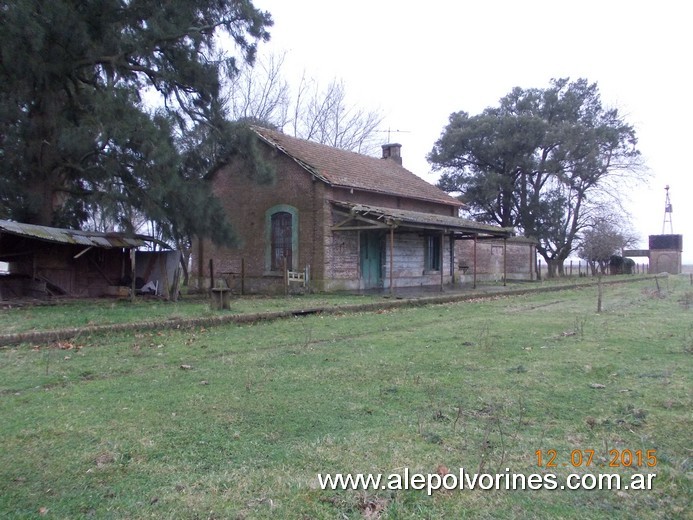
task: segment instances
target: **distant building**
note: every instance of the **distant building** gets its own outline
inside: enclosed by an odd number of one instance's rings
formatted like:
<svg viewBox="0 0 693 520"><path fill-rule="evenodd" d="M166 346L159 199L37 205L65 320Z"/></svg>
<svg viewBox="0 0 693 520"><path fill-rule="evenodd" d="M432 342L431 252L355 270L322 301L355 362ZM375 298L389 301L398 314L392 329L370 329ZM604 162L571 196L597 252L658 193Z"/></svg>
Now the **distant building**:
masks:
<svg viewBox="0 0 693 520"><path fill-rule="evenodd" d="M683 239L682 235L670 234L663 235L649 235L649 255L650 273L654 274L664 272L672 274L680 274L682 271L682 263Z"/></svg>
<svg viewBox="0 0 693 520"><path fill-rule="evenodd" d="M683 240L682 235L671 234L649 235L649 249L643 250L623 250L623 256L632 258L645 257L649 259L649 274L656 274L666 272L670 274L680 274L682 271L682 262Z"/></svg>

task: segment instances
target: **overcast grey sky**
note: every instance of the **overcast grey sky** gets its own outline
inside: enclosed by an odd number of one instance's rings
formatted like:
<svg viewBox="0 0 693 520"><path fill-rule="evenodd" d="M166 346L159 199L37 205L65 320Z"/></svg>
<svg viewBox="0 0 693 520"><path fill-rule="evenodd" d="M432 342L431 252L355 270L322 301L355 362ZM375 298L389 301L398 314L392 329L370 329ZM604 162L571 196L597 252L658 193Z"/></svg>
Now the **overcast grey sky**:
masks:
<svg viewBox="0 0 693 520"><path fill-rule="evenodd" d="M691 102L693 33L688 3L678 1L588 0L569 2L554 0L510 0L405 2L394 0L352 0L346 3L326 0L255 0L255 5L273 14L272 42L261 47L260 54L286 51L287 79L295 85L303 72L325 84L336 78L344 81L349 102L367 109L383 111L384 129L403 130L390 138L401 143L405 167L434 184L437 180L425 158L444 128L450 113L463 110L473 115L496 103L515 86L546 88L553 77L585 78L598 84L604 106L617 107L637 131L639 147L652 174L649 183L629 192L627 205L643 247L647 247L647 235L663 232L665 185L670 185L674 234L684 234L684 263L693 264L693 169L687 155L693 135L690 130L693 114Z"/></svg>

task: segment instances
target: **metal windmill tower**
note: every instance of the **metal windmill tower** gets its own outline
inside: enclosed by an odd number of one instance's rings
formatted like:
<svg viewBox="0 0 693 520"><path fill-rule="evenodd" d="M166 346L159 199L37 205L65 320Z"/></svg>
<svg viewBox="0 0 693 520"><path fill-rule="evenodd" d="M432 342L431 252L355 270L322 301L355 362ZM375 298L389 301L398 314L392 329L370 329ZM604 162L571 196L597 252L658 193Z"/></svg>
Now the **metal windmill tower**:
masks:
<svg viewBox="0 0 693 520"><path fill-rule="evenodd" d="M673 234L672 211L672 206L669 194L670 185L666 185L665 189L666 191L665 203L664 218L663 223L662 234L666 234L666 230L667 222L669 225L669 234Z"/></svg>

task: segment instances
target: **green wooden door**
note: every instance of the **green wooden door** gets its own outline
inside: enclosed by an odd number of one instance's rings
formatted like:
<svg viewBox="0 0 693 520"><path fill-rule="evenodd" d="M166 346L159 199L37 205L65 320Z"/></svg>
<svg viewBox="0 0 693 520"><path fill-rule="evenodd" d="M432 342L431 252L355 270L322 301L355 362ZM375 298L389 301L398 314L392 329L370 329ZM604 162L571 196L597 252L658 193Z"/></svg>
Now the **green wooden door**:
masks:
<svg viewBox="0 0 693 520"><path fill-rule="evenodd" d="M363 283L363 288L367 289L382 287L382 234L379 232L361 232L360 239L360 258L361 276Z"/></svg>

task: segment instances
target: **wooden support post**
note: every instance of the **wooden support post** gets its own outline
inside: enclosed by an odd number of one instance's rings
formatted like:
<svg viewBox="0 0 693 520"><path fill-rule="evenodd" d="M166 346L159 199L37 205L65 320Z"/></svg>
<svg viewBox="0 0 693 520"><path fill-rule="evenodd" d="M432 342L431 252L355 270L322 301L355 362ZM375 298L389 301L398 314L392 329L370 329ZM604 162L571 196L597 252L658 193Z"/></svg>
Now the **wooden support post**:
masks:
<svg viewBox="0 0 693 520"><path fill-rule="evenodd" d="M203 290L204 270L204 246L202 238L198 238L198 290L201 294Z"/></svg>
<svg viewBox="0 0 693 520"><path fill-rule="evenodd" d="M209 262L210 280L209 294L211 294L211 291L214 287L214 272L213 259L210 258Z"/></svg>
<svg viewBox="0 0 693 520"><path fill-rule="evenodd" d="M454 247L455 243L454 235L452 232L450 235L450 268L451 282L453 287L455 286L456 282L455 257L455 251Z"/></svg>
<svg viewBox="0 0 693 520"><path fill-rule="evenodd" d="M507 238L504 238L503 247L503 268L504 272L503 277L503 286L506 286L507 278Z"/></svg>
<svg viewBox="0 0 693 520"><path fill-rule="evenodd" d="M136 250L133 248L130 249L131 273L131 293L130 297L132 303L135 301L136 281Z"/></svg>
<svg viewBox="0 0 693 520"><path fill-rule="evenodd" d="M394 227L390 227L390 245L389 250L390 248L389 259L389 276L390 294L394 294L394 285L393 287L394 273Z"/></svg>
<svg viewBox="0 0 693 520"><path fill-rule="evenodd" d="M474 233L474 237L473 260L473 288L476 289L477 285L477 241L478 235Z"/></svg>
<svg viewBox="0 0 693 520"><path fill-rule="evenodd" d="M241 295L245 295L245 259L241 257Z"/></svg>
<svg viewBox="0 0 693 520"><path fill-rule="evenodd" d="M440 270L440 290L442 293L444 286L444 231L441 231L440 240L440 252L439 256Z"/></svg>

